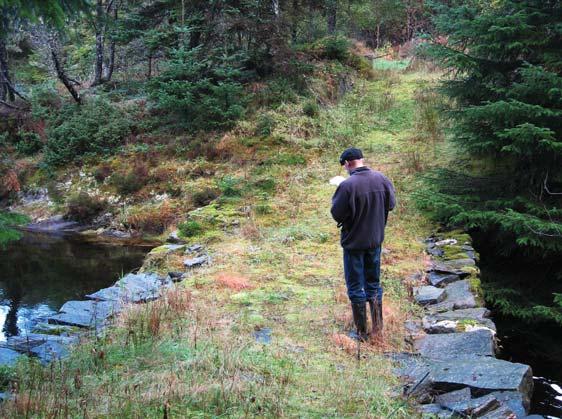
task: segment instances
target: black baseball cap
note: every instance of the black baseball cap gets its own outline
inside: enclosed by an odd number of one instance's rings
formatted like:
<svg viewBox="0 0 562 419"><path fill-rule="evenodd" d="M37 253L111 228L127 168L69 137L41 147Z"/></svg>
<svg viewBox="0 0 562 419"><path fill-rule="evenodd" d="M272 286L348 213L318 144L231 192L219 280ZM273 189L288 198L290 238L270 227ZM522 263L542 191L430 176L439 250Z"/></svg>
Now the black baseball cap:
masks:
<svg viewBox="0 0 562 419"><path fill-rule="evenodd" d="M357 148L351 147L343 151L343 152L340 157L340 164L343 166L345 163L345 161L349 161L361 159L363 158L363 154L361 150Z"/></svg>

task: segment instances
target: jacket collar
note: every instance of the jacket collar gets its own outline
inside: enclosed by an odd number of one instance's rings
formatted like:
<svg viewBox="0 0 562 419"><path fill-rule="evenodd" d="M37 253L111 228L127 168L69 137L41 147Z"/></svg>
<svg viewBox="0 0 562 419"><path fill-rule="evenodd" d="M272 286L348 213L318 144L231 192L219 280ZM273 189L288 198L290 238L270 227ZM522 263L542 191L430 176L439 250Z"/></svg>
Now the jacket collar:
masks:
<svg viewBox="0 0 562 419"><path fill-rule="evenodd" d="M350 176L360 172L371 170L366 166L362 166L355 169L350 172Z"/></svg>

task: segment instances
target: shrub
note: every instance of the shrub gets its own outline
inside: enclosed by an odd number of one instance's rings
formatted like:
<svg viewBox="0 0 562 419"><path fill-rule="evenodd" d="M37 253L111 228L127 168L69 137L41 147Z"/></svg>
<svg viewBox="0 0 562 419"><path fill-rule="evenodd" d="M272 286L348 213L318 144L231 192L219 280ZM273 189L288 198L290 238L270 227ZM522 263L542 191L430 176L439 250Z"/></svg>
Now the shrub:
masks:
<svg viewBox="0 0 562 419"><path fill-rule="evenodd" d="M97 98L89 101L82 105L68 104L64 106L59 110L46 111L48 115L47 122L47 142L45 146L45 163L49 166L58 166L80 160L87 154L98 154L105 155L115 152L123 143L126 138L130 135L133 124L123 111L101 98Z"/></svg>
<svg viewBox="0 0 562 419"><path fill-rule="evenodd" d="M321 39L318 43L319 51L321 58L322 58L344 62L348 59L350 52L349 54L350 43L347 38L338 36L331 36Z"/></svg>
<svg viewBox="0 0 562 419"><path fill-rule="evenodd" d="M149 172L147 166L143 163L137 163L133 168L133 169L126 173L114 173L111 177L111 183L117 190L120 195L128 195L137 192L145 185L146 185L149 179Z"/></svg>
<svg viewBox="0 0 562 419"><path fill-rule="evenodd" d="M307 116L312 118L317 116L320 110L318 104L314 101L307 101L303 106L303 113Z"/></svg>
<svg viewBox="0 0 562 419"><path fill-rule="evenodd" d="M201 233L202 229L202 226L196 221L192 220L188 220L188 221L183 222L178 225L178 229L180 233L183 237L192 237L197 235Z"/></svg>
<svg viewBox="0 0 562 419"><path fill-rule="evenodd" d="M103 211L107 207L104 201L98 197L90 195L84 192L79 193L71 196L67 201L66 216L68 219L80 222L89 222Z"/></svg>
<svg viewBox="0 0 562 419"><path fill-rule="evenodd" d="M257 119L256 130L255 134L262 137L266 137L272 134L276 124L275 119L271 115L267 114L260 114Z"/></svg>
<svg viewBox="0 0 562 419"><path fill-rule="evenodd" d="M275 191L276 183L275 179L272 177L263 177L254 181L253 186L265 192L271 193Z"/></svg>
<svg viewBox="0 0 562 419"><path fill-rule="evenodd" d="M16 151L24 155L32 155L40 151L44 146L43 142L38 134L34 132L24 131L19 131L17 135L16 141L15 145Z"/></svg>
<svg viewBox="0 0 562 419"><path fill-rule="evenodd" d="M104 163L96 167L96 168L93 173L93 176L98 183L103 183L107 177L108 178L111 175L112 171L111 165Z"/></svg>
<svg viewBox="0 0 562 419"><path fill-rule="evenodd" d="M226 176L218 181L219 188L224 196L231 197L236 197L241 195L240 183L241 183L240 179L230 176Z"/></svg>
<svg viewBox="0 0 562 419"><path fill-rule="evenodd" d="M149 83L149 95L154 102L156 108L175 122L182 121L180 125L192 131L229 128L243 113L243 87L239 80L242 75L241 71L234 67L227 59L215 57L203 59L198 48L187 51L181 48L172 52L172 57L164 71Z"/></svg>
<svg viewBox="0 0 562 419"><path fill-rule="evenodd" d="M159 234L163 233L167 228L175 222L176 218L176 211L170 206L168 202L165 202L157 206L144 207L133 210L127 217L126 223L128 227L141 232Z"/></svg>
<svg viewBox="0 0 562 419"><path fill-rule="evenodd" d="M207 205L219 196L216 190L212 188L206 188L202 190L195 192L192 196L192 200L193 204L199 207L202 207Z"/></svg>

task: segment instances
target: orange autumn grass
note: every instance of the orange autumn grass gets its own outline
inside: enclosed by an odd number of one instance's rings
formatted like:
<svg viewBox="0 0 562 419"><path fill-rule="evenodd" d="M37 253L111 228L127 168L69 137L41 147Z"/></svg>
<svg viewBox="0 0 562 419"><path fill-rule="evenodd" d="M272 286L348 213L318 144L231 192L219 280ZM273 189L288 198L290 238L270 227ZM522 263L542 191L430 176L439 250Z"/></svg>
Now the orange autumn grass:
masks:
<svg viewBox="0 0 562 419"><path fill-rule="evenodd" d="M405 314L400 309L395 302L389 299L385 298L383 302L383 307L384 329L382 335L378 336L373 336L369 341L362 345L362 351L367 352L380 353L390 351L396 349L397 340L402 340L404 318ZM357 343L346 335L341 333L335 333L331 335L331 342L339 348L352 355L356 354L357 350ZM350 309L347 306L339 311L336 315L337 319L346 325L346 329L352 330L354 326ZM367 327L370 329L370 322Z"/></svg>
<svg viewBox="0 0 562 419"><path fill-rule="evenodd" d="M216 276L216 281L220 286L238 291L245 289L250 289L255 287L250 283L248 279L238 274L230 273L221 273Z"/></svg>

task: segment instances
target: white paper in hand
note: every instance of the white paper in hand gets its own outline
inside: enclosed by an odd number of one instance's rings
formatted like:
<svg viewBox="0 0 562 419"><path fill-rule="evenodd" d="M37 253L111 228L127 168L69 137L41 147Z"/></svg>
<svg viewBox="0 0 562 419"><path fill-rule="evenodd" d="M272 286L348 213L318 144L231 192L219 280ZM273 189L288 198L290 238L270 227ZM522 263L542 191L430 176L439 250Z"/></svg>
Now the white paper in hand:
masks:
<svg viewBox="0 0 562 419"><path fill-rule="evenodd" d="M336 176L332 178L331 178L329 182L330 185L338 186L347 178L345 178L341 176Z"/></svg>

